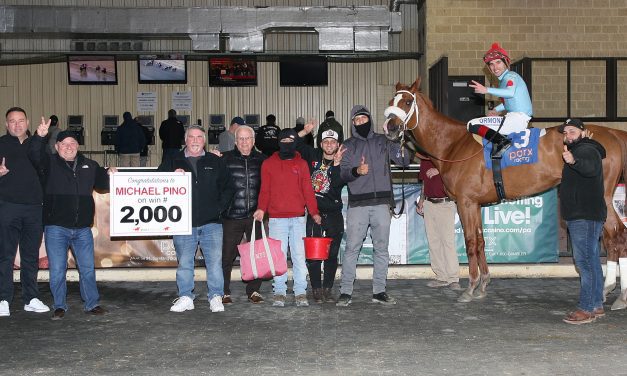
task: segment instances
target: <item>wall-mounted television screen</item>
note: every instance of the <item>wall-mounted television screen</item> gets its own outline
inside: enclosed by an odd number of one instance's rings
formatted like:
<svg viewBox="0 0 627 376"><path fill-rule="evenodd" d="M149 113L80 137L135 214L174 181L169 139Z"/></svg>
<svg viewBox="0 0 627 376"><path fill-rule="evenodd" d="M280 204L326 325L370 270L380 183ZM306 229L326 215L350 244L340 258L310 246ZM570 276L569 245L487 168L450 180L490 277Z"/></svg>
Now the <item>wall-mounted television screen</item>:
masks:
<svg viewBox="0 0 627 376"><path fill-rule="evenodd" d="M210 58L209 63L209 82L210 86L253 86L257 85L257 69L256 60L248 58L236 58L226 57L224 58Z"/></svg>
<svg viewBox="0 0 627 376"><path fill-rule="evenodd" d="M138 71L139 83L147 84L154 83L164 83L183 84L187 83L186 62L184 55L180 54L173 54L171 55L140 55L138 62Z"/></svg>
<svg viewBox="0 0 627 376"><path fill-rule="evenodd" d="M280 60L280 86L328 86L328 68L326 58L308 57L306 58L284 58Z"/></svg>
<svg viewBox="0 0 627 376"><path fill-rule="evenodd" d="M68 80L68 84L85 85L117 85L117 69L115 56L111 55L104 55L100 56L94 55L69 55L67 60Z"/></svg>

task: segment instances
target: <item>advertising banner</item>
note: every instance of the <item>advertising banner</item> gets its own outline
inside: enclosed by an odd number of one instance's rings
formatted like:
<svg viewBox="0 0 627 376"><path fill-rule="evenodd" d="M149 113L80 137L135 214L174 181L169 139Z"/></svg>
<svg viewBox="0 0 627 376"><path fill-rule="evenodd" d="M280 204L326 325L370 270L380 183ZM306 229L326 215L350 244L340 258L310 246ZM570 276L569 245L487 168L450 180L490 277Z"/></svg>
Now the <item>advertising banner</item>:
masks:
<svg viewBox="0 0 627 376"><path fill-rule="evenodd" d="M533 263L558 261L558 230L557 191L553 189L541 195L482 208L483 228L486 256L488 263ZM420 195L422 185L410 184L405 186L405 212L398 218L392 218L389 251L391 264L429 264L428 244L425 233L423 217L416 213L414 204ZM456 244L459 260L463 263L467 262L462 226L456 214ZM373 248L369 230L359 260L359 264L371 264ZM398 184L394 188L397 209L401 206L402 191ZM341 249L342 254L345 246L346 236L344 236ZM343 200L347 201L347 193L345 189Z"/></svg>
<svg viewBox="0 0 627 376"><path fill-rule="evenodd" d="M191 214L191 173L171 172L116 172L110 176L110 236L118 237L186 235L191 234L192 227Z"/></svg>

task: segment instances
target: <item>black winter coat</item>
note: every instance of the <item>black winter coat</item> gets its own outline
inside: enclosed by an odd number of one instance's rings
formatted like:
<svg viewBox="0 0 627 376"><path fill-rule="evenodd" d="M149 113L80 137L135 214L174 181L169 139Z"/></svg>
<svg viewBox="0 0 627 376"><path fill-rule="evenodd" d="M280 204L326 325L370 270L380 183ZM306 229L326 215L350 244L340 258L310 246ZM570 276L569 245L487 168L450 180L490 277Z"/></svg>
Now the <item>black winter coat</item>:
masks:
<svg viewBox="0 0 627 376"><path fill-rule="evenodd" d="M69 228L83 228L92 226L95 212L95 203L92 195L94 188L106 191L109 187L109 177L105 169L101 167L98 163L78 153L75 165L70 163L70 165L57 154L51 155L46 152L47 144L44 138L34 135L29 146L29 155L34 164L40 167L44 188L44 195L43 218L44 225L54 225Z"/></svg>
<svg viewBox="0 0 627 376"><path fill-rule="evenodd" d="M607 209L604 198L604 181L602 161L606 156L606 152L602 145L594 140L585 138L578 142L568 146L575 159L575 164L564 164L559 192L560 196L560 209L563 219L567 221L576 220L584 220L605 221L607 216Z"/></svg>
<svg viewBox="0 0 627 376"><path fill-rule="evenodd" d="M33 137L25 139L24 143L20 143L18 138L7 134L7 135L0 137L0 164L5 157L5 165L10 172L4 176L0 177L0 201L4 201L16 204L36 204L41 205L42 201L42 189L37 171L31 162L28 157L28 149Z"/></svg>
<svg viewBox="0 0 627 376"><path fill-rule="evenodd" d="M207 153L197 161L197 173L194 172L190 163L185 156L185 149L176 154L174 158L164 161L159 167L159 171L174 171L179 168L192 173L192 227L199 227L211 223L221 223L222 214L228 207L233 197L234 189L231 174L226 166L225 160L211 153Z"/></svg>
<svg viewBox="0 0 627 376"><path fill-rule="evenodd" d="M253 149L249 156L243 156L236 147L233 150L223 153L223 157L229 170L231 173L235 189L234 197L226 212L224 214L224 218L233 219L243 219L250 218L257 208L259 192L261 185L261 167L262 163L267 157L263 154Z"/></svg>

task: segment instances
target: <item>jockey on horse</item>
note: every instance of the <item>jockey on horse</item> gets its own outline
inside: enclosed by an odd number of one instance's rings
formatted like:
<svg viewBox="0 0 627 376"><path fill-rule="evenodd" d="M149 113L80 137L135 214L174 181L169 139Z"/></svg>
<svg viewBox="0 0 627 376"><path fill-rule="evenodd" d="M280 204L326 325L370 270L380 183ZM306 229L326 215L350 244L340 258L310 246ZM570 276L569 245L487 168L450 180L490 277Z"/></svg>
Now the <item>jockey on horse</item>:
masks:
<svg viewBox="0 0 627 376"><path fill-rule="evenodd" d="M492 156L498 158L511 146L511 142L507 137L497 132L501 131L504 135L525 129L533 113L531 99L526 84L520 75L509 70L511 60L507 53L497 42L486 53L483 58L491 73L499 79L499 88L488 88L473 80L469 86L475 89L475 93L493 95L501 98L502 102L495 109L488 112L488 116L496 116L506 110L505 121L483 122L479 119L474 119L467 123L467 127L470 132L478 135L492 142L493 146Z"/></svg>

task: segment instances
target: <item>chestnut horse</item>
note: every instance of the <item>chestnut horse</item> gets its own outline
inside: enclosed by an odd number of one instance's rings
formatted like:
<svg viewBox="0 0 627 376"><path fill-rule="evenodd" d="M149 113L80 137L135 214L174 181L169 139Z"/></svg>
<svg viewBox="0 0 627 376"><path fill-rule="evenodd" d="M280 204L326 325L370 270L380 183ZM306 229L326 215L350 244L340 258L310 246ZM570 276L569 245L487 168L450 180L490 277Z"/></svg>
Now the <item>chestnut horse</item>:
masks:
<svg viewBox="0 0 627 376"><path fill-rule="evenodd" d="M432 161L440 172L446 189L457 204L458 212L463 227L469 268L469 285L457 301L465 302L486 297L486 288L490 280L489 271L484 250L485 245L482 228L481 205L499 202L494 185L492 171L486 168L481 146L467 130L465 124L452 119L436 111L429 99L419 92L420 78L409 87L397 83L394 97L386 110L388 138L399 139L403 132L410 132L421 147L433 156ZM627 133L594 125L587 125L595 140L603 145L607 153L603 163L605 190L605 199L608 210L608 216L604 226L603 242L610 259L617 260L619 256L627 258L627 230L612 205L613 193L622 173L627 177ZM563 135L554 128L548 128L545 135L540 138L538 149L539 163L508 167L502 170L506 199L515 199L540 193L558 185L561 179L563 164Z"/></svg>

